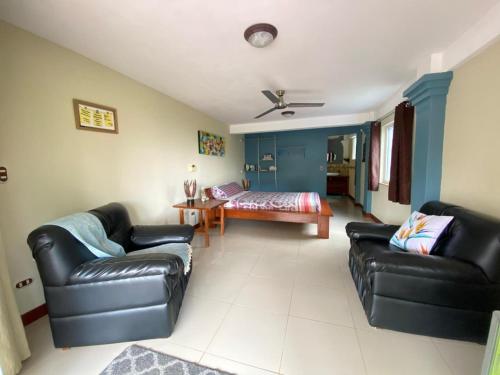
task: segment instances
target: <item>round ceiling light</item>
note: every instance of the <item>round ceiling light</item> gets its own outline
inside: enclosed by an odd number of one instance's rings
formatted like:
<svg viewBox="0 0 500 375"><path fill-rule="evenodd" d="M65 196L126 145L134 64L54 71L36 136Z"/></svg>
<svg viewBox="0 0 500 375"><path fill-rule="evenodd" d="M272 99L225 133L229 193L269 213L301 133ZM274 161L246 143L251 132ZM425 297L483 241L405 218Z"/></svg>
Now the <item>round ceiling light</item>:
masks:
<svg viewBox="0 0 500 375"><path fill-rule="evenodd" d="M278 33L277 29L273 25L265 23L259 23L249 27L245 30L244 35L245 40L253 46L257 48L262 48L268 45L276 38Z"/></svg>
<svg viewBox="0 0 500 375"><path fill-rule="evenodd" d="M294 116L295 112L296 111L292 111L288 110L286 111L284 111L280 114L283 116L288 118Z"/></svg>

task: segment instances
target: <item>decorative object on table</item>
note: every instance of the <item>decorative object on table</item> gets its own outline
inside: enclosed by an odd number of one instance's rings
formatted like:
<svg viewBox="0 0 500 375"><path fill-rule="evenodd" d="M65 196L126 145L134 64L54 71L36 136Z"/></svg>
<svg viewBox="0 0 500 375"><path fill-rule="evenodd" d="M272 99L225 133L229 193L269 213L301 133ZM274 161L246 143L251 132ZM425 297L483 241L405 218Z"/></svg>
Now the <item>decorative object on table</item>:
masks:
<svg viewBox="0 0 500 375"><path fill-rule="evenodd" d="M187 201L187 203L191 203L195 201L194 200L196 193L196 188L197 184L195 179L191 180L185 180L184 183L184 189Z"/></svg>
<svg viewBox="0 0 500 375"><path fill-rule="evenodd" d="M485 355L483 361L481 375L495 375L500 374L500 311L493 311L487 343L485 351Z"/></svg>
<svg viewBox="0 0 500 375"><path fill-rule="evenodd" d="M202 187L200 190L200 197L202 202L205 202L209 200L209 197L207 195L207 189L206 187Z"/></svg>
<svg viewBox="0 0 500 375"><path fill-rule="evenodd" d="M276 171L277 169L277 167L273 165L272 164L269 168L269 171Z"/></svg>
<svg viewBox="0 0 500 375"><path fill-rule="evenodd" d="M263 155L262 160L265 161L272 161L274 160L273 156L274 155L270 153L266 153L264 154Z"/></svg>
<svg viewBox="0 0 500 375"><path fill-rule="evenodd" d="M255 165L251 164L249 167L250 169L249 170L251 171L255 171L256 169Z"/></svg>
<svg viewBox="0 0 500 375"><path fill-rule="evenodd" d="M250 180L246 179L242 179L242 185L244 190L247 191L250 189Z"/></svg>
<svg viewBox="0 0 500 375"><path fill-rule="evenodd" d="M88 130L118 134L118 127L117 112L114 108L102 105L84 101L77 99L73 99L73 105L75 117L76 128L82 130Z"/></svg>
<svg viewBox="0 0 500 375"><path fill-rule="evenodd" d="M100 375L125 375L154 374L175 375L181 374L186 375L199 375L203 374L218 375L232 375L229 373L214 369L195 363L184 360L176 357L134 344L128 347L124 350L102 371Z"/></svg>
<svg viewBox="0 0 500 375"><path fill-rule="evenodd" d="M218 156L225 156L225 144L224 137L219 136L211 133L199 130L198 133L198 145L200 154Z"/></svg>

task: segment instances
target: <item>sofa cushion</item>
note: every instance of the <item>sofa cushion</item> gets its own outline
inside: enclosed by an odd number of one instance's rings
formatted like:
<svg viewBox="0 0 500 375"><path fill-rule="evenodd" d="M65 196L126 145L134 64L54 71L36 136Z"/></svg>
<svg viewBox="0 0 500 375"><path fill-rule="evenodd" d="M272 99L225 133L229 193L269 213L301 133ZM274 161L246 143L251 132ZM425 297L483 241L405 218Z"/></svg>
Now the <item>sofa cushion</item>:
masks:
<svg viewBox="0 0 500 375"><path fill-rule="evenodd" d="M491 284L482 272L479 267L462 261L436 256L426 256L395 250L387 250L387 245L379 241L370 241L366 240L353 243L350 254L358 274L362 278L365 288L371 293L382 296L422 303L483 311L491 311L500 307L500 285Z"/></svg>
<svg viewBox="0 0 500 375"><path fill-rule="evenodd" d="M425 255L431 254L435 245L442 234L453 219L453 216L427 215L415 211L410 216L403 224L397 232L391 238L390 243L404 250L414 252Z"/></svg>

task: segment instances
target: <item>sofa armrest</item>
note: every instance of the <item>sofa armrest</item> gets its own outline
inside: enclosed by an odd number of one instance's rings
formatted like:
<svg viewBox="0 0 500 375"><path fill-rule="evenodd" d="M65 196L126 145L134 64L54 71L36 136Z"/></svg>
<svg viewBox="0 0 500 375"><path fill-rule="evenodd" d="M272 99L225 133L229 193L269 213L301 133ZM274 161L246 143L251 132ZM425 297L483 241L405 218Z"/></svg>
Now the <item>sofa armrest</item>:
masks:
<svg viewBox="0 0 500 375"><path fill-rule="evenodd" d="M365 240L363 239L380 240L389 241L390 239L399 228L400 227L396 225L380 224L371 223L355 222L351 222L346 225L346 232L348 236L351 240Z"/></svg>
<svg viewBox="0 0 500 375"><path fill-rule="evenodd" d="M181 258L175 255L165 253L157 254L148 254L133 256L127 256L112 258L101 258L83 263L73 270L68 279L67 285L94 283L151 276L162 276L169 277L183 272L184 268L183 263Z"/></svg>
<svg viewBox="0 0 500 375"><path fill-rule="evenodd" d="M171 243L189 243L192 241L194 234L194 227L187 224L181 225L138 225L132 227L131 236L131 241L135 248L135 249L139 249Z"/></svg>
<svg viewBox="0 0 500 375"><path fill-rule="evenodd" d="M366 268L368 273L379 272L385 272L403 275L449 281L461 283L490 284L490 283L480 268L472 264L459 260L447 257L428 255L424 255L400 251L395 251L389 250L387 251L379 252L376 256L366 259Z"/></svg>

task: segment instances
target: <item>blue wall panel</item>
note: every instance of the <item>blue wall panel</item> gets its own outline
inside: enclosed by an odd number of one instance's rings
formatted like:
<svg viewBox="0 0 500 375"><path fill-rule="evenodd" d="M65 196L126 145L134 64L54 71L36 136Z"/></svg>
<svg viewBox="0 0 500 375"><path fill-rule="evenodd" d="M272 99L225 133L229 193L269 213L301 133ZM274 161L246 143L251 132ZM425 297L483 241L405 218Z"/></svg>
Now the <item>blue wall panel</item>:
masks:
<svg viewBox="0 0 500 375"><path fill-rule="evenodd" d="M329 136L358 133L362 124L356 125L318 129L251 134L245 135L245 162L251 164L257 164L256 148L258 137L268 137L276 136L278 160L277 158L277 168L278 191L316 191L322 196L326 196L326 155ZM267 184L261 184L263 188L259 188L256 172L247 172L245 176L252 181L252 190L268 190ZM272 176L264 177L261 173L261 178L268 178L273 181Z"/></svg>

